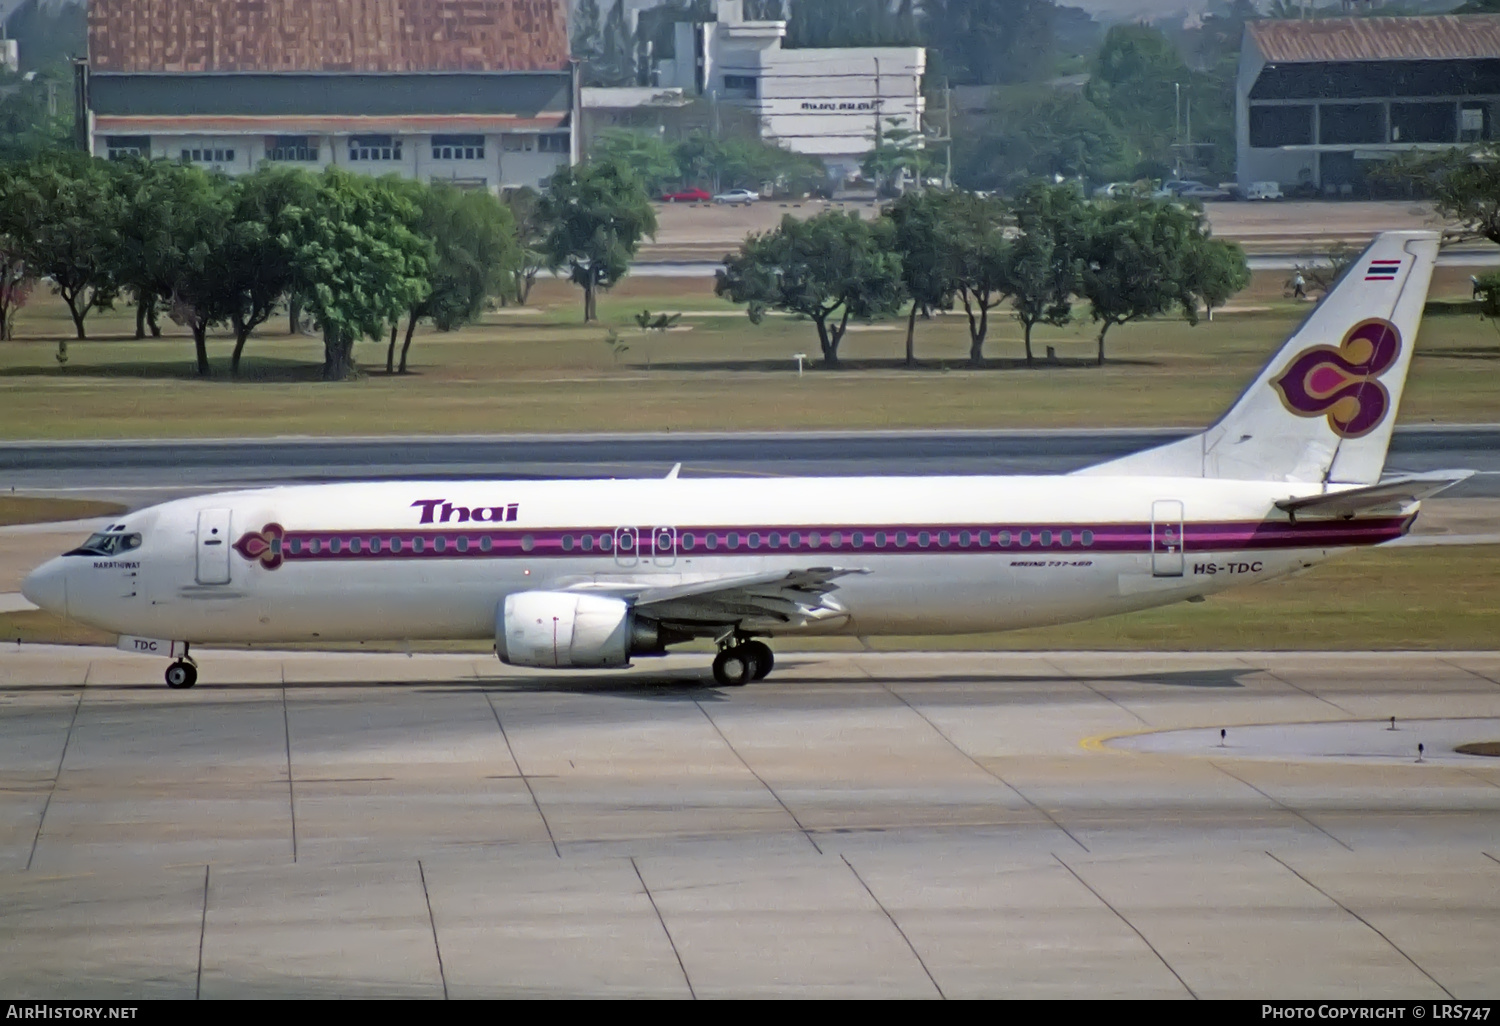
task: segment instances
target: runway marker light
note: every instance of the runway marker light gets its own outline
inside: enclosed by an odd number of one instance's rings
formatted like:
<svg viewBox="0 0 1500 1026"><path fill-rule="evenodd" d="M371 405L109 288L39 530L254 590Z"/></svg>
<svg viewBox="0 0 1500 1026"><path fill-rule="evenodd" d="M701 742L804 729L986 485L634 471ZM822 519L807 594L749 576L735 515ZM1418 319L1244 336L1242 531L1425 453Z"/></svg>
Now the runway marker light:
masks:
<svg viewBox="0 0 1500 1026"><path fill-rule="evenodd" d="M1220 735L1220 742L1219 747L1226 747L1227 731L1226 729L1221 728Z"/></svg>
<svg viewBox="0 0 1500 1026"><path fill-rule="evenodd" d="M1416 761L1419 763L1423 762L1425 749L1425 745L1419 742L1418 746L1418 758Z"/></svg>
<svg viewBox="0 0 1500 1026"><path fill-rule="evenodd" d="M1390 731L1396 731L1396 719L1393 715L1390 718L1390 724L1387 729Z"/></svg>

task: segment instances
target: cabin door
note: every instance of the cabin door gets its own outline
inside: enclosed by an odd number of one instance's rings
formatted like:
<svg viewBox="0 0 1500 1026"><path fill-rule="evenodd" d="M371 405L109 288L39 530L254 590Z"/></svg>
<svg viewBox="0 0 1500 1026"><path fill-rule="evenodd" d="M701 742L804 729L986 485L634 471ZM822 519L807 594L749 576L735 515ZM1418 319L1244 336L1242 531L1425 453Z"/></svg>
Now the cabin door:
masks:
<svg viewBox="0 0 1500 1026"><path fill-rule="evenodd" d="M1152 565L1153 577L1181 577L1184 573L1183 524L1184 516L1184 504L1178 500L1160 500L1153 502L1151 531Z"/></svg>
<svg viewBox="0 0 1500 1026"><path fill-rule="evenodd" d="M654 566L661 567L670 567L675 565L677 550L677 533L675 528L658 526L652 530L652 561Z"/></svg>
<svg viewBox="0 0 1500 1026"><path fill-rule="evenodd" d="M196 566L196 580L198 584L211 585L226 584L230 582L230 547L231 511L227 509L208 509L199 511L197 525Z"/></svg>

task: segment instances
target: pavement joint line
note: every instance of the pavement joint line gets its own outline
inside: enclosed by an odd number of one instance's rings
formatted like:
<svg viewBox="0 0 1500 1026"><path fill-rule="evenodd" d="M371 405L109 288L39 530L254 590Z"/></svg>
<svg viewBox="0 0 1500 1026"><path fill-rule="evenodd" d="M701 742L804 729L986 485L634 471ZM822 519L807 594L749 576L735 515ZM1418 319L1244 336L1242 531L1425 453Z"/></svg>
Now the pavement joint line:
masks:
<svg viewBox="0 0 1500 1026"><path fill-rule="evenodd" d="M1284 860L1267 850L1265 854L1329 901L1372 931L1434 984L1451 1000L1455 1000L1455 996L1441 983L1377 927L1319 886Z"/></svg>
<svg viewBox="0 0 1500 1026"><path fill-rule="evenodd" d="M1469 767L1464 766L1460 766L1459 769L1465 774L1474 778L1487 785L1500 788L1500 782L1488 779Z"/></svg>
<svg viewBox="0 0 1500 1026"><path fill-rule="evenodd" d="M295 797L295 782L293 771L290 743L289 715L283 667L283 683L281 689L281 701L283 712L287 780L289 799L289 810L292 851L294 864L298 861L298 850L296 826Z"/></svg>
<svg viewBox="0 0 1500 1026"><path fill-rule="evenodd" d="M1091 850L1055 817L1014 785L960 746L919 709L894 690L885 682L876 678L870 671L859 662L851 660L868 677L899 702L919 717L953 749L984 773L1000 783L1022 799L1031 809L1044 817L1055 827L1087 853Z"/></svg>
<svg viewBox="0 0 1500 1026"><path fill-rule="evenodd" d="M1261 673L1307 696L1329 705L1343 713L1347 716L1354 717L1355 713L1334 702L1296 684L1282 675L1264 667L1258 667L1242 657L1236 656L1237 660L1253 670Z"/></svg>
<svg viewBox="0 0 1500 1026"><path fill-rule="evenodd" d="M520 765L518 757L515 753L497 708L494 703L492 692L487 689L481 689L486 699L511 759L523 784L526 788L545 830L556 857L561 858L561 853L546 816L535 793L530 779Z"/></svg>
<svg viewBox="0 0 1500 1026"><path fill-rule="evenodd" d="M1490 683L1500 686L1500 681L1483 673L1458 664L1445 657L1439 656L1438 661L1461 671L1472 675Z"/></svg>
<svg viewBox="0 0 1500 1026"><path fill-rule="evenodd" d="M1481 851L1481 853L1483 856L1500 865L1500 859L1493 855L1487 852Z"/></svg>
<svg viewBox="0 0 1500 1026"><path fill-rule="evenodd" d="M1337 843L1346 850L1350 852L1354 851L1353 847L1336 836L1303 813L1281 801L1255 785L1224 768L1210 758L1209 765L1259 794L1278 808L1296 817Z"/></svg>
<svg viewBox="0 0 1500 1026"><path fill-rule="evenodd" d="M889 921L911 952L942 1000L947 1000L947 997L913 943L890 912L846 856L841 854L841 859L872 900Z"/></svg>
<svg viewBox="0 0 1500 1026"><path fill-rule="evenodd" d="M791 819L797 828L819 855L825 854L810 832L774 789L749 763L730 741L699 700L694 699L693 703L699 710L715 732L743 766L766 790Z"/></svg>
<svg viewBox="0 0 1500 1026"><path fill-rule="evenodd" d="M1090 884L1070 865L1053 851L1052 857L1102 904L1133 932L1142 941L1161 963L1177 980L1194 1000L1199 1000L1199 996L1143 933L1096 889Z"/></svg>
<svg viewBox="0 0 1500 1026"><path fill-rule="evenodd" d="M425 877L425 871L422 861L418 858L417 862L424 899L429 917L429 922L434 942L434 946L443 992L444 1001L449 1000L449 993L441 950L435 923L435 918Z"/></svg>
<svg viewBox="0 0 1500 1026"><path fill-rule="evenodd" d="M195 1000L201 1000L204 943L206 934L206 918L209 890L210 864L205 864L202 910L200 921L200 938L198 947L195 989Z"/></svg>
<svg viewBox="0 0 1500 1026"><path fill-rule="evenodd" d="M648 900L655 914L678 964L691 998L697 1001L697 996L684 962L667 925L663 915L653 896L649 887L646 883L635 856L630 856L629 861Z"/></svg>
<svg viewBox="0 0 1500 1026"><path fill-rule="evenodd" d="M1085 679L1069 673L1049 658L1044 658L1043 662L1062 675L1064 679L1070 679L1081 685L1099 697L1118 707L1144 725L1149 728L1154 726L1151 722L1111 696L1100 691Z"/></svg>
<svg viewBox="0 0 1500 1026"><path fill-rule="evenodd" d="M86 669L83 687L80 687L78 698L71 716L58 762L37 826L29 851L27 861L23 871L30 872L48 811L58 783L74 729L85 693L88 674Z"/></svg>

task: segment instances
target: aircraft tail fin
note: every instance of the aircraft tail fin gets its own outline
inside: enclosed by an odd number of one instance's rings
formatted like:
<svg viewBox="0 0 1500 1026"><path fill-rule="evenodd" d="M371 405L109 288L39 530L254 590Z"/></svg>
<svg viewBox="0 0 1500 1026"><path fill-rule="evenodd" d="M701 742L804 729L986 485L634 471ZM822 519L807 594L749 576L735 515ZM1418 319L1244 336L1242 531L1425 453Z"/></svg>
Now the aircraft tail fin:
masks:
<svg viewBox="0 0 1500 1026"><path fill-rule="evenodd" d="M1207 431L1166 445L1080 470L1080 474L1130 476L1170 476L1366 485L1380 480L1439 246L1439 234L1431 231L1394 231L1378 234L1295 331L1228 412Z"/></svg>

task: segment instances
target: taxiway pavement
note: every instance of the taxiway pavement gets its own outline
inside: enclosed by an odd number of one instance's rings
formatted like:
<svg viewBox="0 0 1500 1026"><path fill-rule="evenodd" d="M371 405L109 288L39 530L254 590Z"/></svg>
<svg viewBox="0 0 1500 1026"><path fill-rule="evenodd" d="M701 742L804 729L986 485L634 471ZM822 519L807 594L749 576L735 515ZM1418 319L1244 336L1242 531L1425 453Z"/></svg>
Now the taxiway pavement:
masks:
<svg viewBox="0 0 1500 1026"><path fill-rule="evenodd" d="M0 647L0 992L15 996L810 996L1495 997L1500 929L1500 760L1452 755L1453 741L1493 739L1500 713L1500 653L1176 654L783 654L771 679L739 690L710 687L701 654L642 662L627 674L530 674L478 656L200 651L203 683L188 693L166 690L158 661L95 648ZM1361 758L1350 737L1397 716L1399 741L1382 734L1380 759ZM1160 732L1223 729L1231 746L1206 752Z"/></svg>

